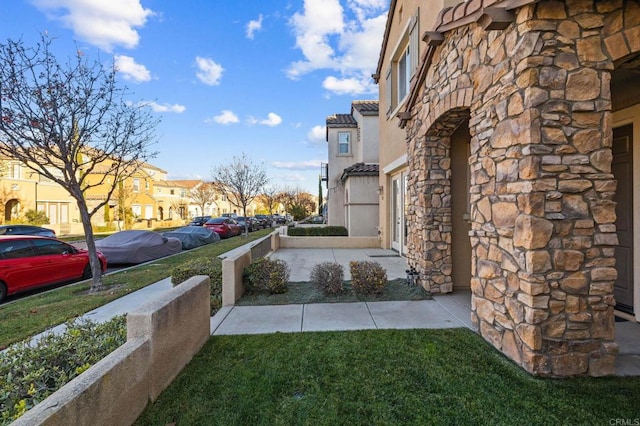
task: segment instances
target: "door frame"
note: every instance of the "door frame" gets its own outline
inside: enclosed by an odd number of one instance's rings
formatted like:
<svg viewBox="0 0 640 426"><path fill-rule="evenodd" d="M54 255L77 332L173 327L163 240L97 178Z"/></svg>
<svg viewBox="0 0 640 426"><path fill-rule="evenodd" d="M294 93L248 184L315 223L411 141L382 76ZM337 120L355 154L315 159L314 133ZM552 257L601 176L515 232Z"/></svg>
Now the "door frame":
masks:
<svg viewBox="0 0 640 426"><path fill-rule="evenodd" d="M621 127L628 124L633 124L633 133L634 145L640 144L640 104L639 104L617 111L613 112L613 128ZM640 196L633 199L633 240L634 252L633 257L634 261L634 265L640 265ZM640 322L640 267L634 268L633 285L634 291L633 304L634 314L636 321ZM640 166L640 147L633 150L633 167L636 171ZM640 190L640 174L635 173L633 179L633 193L638 194Z"/></svg>
<svg viewBox="0 0 640 426"><path fill-rule="evenodd" d="M406 219L407 181L408 174L406 170L400 172L391 176L390 181L390 190L391 194L390 199L390 232L391 248L400 254L405 255L407 251ZM400 220L396 224L396 217ZM398 236L398 240L396 240L396 233ZM396 187L396 181L399 185ZM396 193L396 188L399 190Z"/></svg>

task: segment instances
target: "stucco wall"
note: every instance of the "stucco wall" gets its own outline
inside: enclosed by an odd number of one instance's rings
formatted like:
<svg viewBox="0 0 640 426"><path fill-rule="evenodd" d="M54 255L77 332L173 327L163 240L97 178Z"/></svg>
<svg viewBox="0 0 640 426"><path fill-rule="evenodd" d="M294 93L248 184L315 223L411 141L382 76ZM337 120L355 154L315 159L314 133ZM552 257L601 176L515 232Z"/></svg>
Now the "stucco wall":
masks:
<svg viewBox="0 0 640 426"><path fill-rule="evenodd" d="M210 336L210 286L208 276L195 276L127 315L127 342L109 355L30 410L12 424L17 425L57 425L61 426L76 425L130 425L141 414L149 401L154 401L199 350Z"/></svg>

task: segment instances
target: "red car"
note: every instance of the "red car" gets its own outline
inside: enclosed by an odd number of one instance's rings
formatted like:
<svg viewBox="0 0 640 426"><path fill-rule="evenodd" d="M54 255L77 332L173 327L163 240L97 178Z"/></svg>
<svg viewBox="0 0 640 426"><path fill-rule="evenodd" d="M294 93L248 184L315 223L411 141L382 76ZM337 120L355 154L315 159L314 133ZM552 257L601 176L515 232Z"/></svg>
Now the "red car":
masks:
<svg viewBox="0 0 640 426"><path fill-rule="evenodd" d="M12 235L10 236L0 236L0 302L8 295L10 295L44 286L51 285L78 279L92 277L88 252L53 238L22 235ZM102 254L98 253L102 266L103 274L106 270L107 264L106 258Z"/></svg>
<svg viewBox="0 0 640 426"><path fill-rule="evenodd" d="M242 228L234 219L226 217L221 217L219 218L213 218L207 221L204 226L212 230L218 234L222 238L228 238L242 234Z"/></svg>

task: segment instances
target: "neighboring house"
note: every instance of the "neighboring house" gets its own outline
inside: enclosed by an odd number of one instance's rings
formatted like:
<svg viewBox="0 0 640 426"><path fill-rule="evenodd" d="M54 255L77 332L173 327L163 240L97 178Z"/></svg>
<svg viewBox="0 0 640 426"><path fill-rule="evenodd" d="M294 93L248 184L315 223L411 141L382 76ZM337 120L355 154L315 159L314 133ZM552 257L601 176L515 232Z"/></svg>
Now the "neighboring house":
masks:
<svg viewBox="0 0 640 426"><path fill-rule="evenodd" d="M434 0L418 10L418 2L391 1L379 69L382 116L400 127L404 140L381 123L381 153L393 151L397 159L382 157L384 196L396 170L404 167L399 142L407 145L405 187L406 246L409 265L418 269L420 283L433 293L448 293L458 286L471 286L472 319L481 336L528 371L537 375L560 376L614 374L616 353L614 309L625 311L640 319L640 266L640 214L640 174L633 172L640 167L640 78L640 7L633 1L478 0L460 3L434 14L443 4ZM393 94L395 69L402 70L403 39L411 46L414 15L420 27L419 63L410 66L409 91ZM383 226L391 222L388 217L380 219ZM435 18L429 26L422 23Z"/></svg>
<svg viewBox="0 0 640 426"><path fill-rule="evenodd" d="M158 169L147 164L142 164L131 173L127 173L128 177L121 179L113 193L109 194L109 190L115 177L109 174L109 164L105 162L93 170L85 178L87 183L94 186L85 190L85 197L89 210L107 198L107 204L100 209L92 218L92 223L96 226L106 226L112 223L120 223L120 230L130 213L130 221L155 220L156 203L154 196L154 174Z"/></svg>
<svg viewBox="0 0 640 426"><path fill-rule="evenodd" d="M328 164L326 201L327 207L327 225L347 227L350 236L378 236L378 157L379 143L378 120L378 100L352 101L351 114L336 114L326 118L326 139L328 143Z"/></svg>
<svg viewBox="0 0 640 426"><path fill-rule="evenodd" d="M190 195L190 188L182 183L184 181L163 180L154 182L155 191L153 195L157 203L156 217L158 221L181 219L189 219L189 207L191 202Z"/></svg>
<svg viewBox="0 0 640 426"><path fill-rule="evenodd" d="M0 209L3 224L24 215L27 210L35 210L45 212L50 222L45 226L55 231L57 235L77 232L82 233L82 227L79 214L75 200L62 187L36 172L29 169L20 162L10 159L2 159L2 174L0 178Z"/></svg>

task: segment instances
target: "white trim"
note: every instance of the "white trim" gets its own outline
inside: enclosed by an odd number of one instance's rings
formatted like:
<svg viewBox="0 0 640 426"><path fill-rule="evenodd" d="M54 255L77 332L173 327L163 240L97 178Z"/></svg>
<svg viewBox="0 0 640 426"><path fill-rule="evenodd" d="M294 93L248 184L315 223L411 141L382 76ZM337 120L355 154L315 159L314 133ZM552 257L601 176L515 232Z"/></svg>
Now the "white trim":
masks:
<svg viewBox="0 0 640 426"><path fill-rule="evenodd" d="M406 153L394 160L382 169L385 174L389 174L398 169L407 165L408 163L407 155Z"/></svg>

